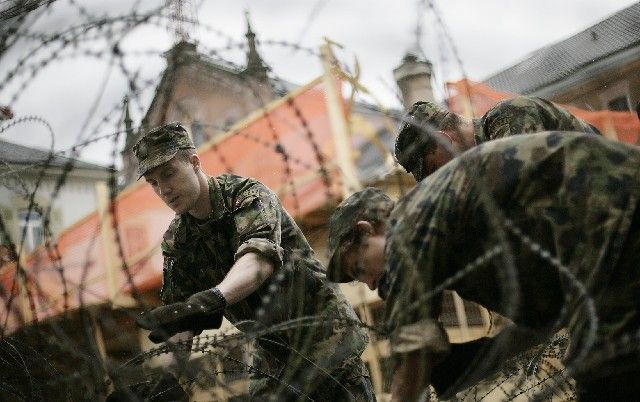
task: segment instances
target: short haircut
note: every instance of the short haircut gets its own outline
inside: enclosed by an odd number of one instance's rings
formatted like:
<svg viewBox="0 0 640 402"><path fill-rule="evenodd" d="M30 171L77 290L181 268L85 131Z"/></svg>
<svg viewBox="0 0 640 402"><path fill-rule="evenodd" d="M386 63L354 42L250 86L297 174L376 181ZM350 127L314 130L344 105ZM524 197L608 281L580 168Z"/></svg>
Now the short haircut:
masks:
<svg viewBox="0 0 640 402"><path fill-rule="evenodd" d="M408 112L396 138L395 153L396 158L406 171L413 174L417 181L422 180L425 176L423 171L424 155L432 153L436 151L438 143L435 131L441 131L458 132L464 121L459 115L449 112L446 108L430 102L416 102Z"/></svg>

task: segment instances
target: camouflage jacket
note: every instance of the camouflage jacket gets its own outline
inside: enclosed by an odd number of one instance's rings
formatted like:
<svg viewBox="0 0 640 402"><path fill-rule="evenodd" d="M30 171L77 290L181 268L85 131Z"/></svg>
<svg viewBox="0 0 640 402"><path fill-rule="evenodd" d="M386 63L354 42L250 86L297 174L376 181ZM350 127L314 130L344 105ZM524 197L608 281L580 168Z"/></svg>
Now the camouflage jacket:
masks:
<svg viewBox="0 0 640 402"><path fill-rule="evenodd" d="M630 321L638 322L640 291L640 272L636 269L616 272L622 256L627 256L625 243L640 194L640 149L592 135L566 132L547 132L486 142L461 155L421 182L396 205L388 222L384 284L386 301L385 318L391 332L391 347L394 354L423 349L441 353L447 351L448 341L436 319L441 311L441 289L455 290L465 299L479 303L510 318L523 327L542 329L567 326L574 342L579 344L591 320L586 304L577 302L584 289L592 299L599 314L596 338L602 341ZM563 308L566 315L558 319ZM628 261L623 266L635 266Z"/></svg>
<svg viewBox="0 0 640 402"><path fill-rule="evenodd" d="M564 109L542 98L534 97L519 96L499 103L490 109L482 118L474 120L476 145L491 140L498 139L525 133L533 133L552 130L557 131L570 131L599 134L597 129L584 121L576 117Z"/></svg>
<svg viewBox="0 0 640 402"><path fill-rule="evenodd" d="M266 187L253 179L226 174L209 178L209 192L213 213L205 220L199 221L187 213L175 217L165 234L162 247L164 257L163 280L161 299L166 304L184 300L193 293L211 288L221 282L239 257L249 252L259 253L274 261L274 273L258 290L243 300L226 308L224 317L240 328L267 329L276 339L260 345L267 349L278 349L274 344L279 343L302 350L311 345L315 348L333 348L342 341L349 345L348 355L360 355L367 343L366 332L360 327L350 326L345 320L357 320L355 313L339 289L325 280L325 271L301 231L282 206L276 195ZM291 321L303 317L313 317L314 324L325 323L320 326L297 326ZM269 326L286 326L288 322L290 327L270 332Z"/></svg>

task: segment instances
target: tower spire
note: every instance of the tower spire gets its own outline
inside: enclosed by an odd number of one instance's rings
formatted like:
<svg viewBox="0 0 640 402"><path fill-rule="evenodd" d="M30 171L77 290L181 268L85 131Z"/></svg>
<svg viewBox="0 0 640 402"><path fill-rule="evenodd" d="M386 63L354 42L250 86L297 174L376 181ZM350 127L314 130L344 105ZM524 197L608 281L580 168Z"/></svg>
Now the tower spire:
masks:
<svg viewBox="0 0 640 402"><path fill-rule="evenodd" d="M424 16L426 7L425 0L418 0L416 4L417 8L416 17L416 23L415 27L413 31L414 37L414 41L411 47L407 50L407 54L413 54L420 58L424 58L424 52L422 48L422 40L424 21Z"/></svg>
<svg viewBox="0 0 640 402"><path fill-rule="evenodd" d="M189 42L191 39L189 24L197 25L197 16L191 0L166 0L171 10L171 25L176 43L183 42Z"/></svg>
<svg viewBox="0 0 640 402"><path fill-rule="evenodd" d="M125 186L135 180L136 171L134 159L132 152L132 148L138 138L139 131L134 130L133 121L130 114L129 99L126 95L123 100L123 112L121 121L124 126L125 138L125 142L124 147L121 152L122 162L123 164L121 180L122 180L121 184Z"/></svg>
<svg viewBox="0 0 640 402"><path fill-rule="evenodd" d="M134 144L136 140L136 134L133 129L133 123L132 119L130 115L129 100L128 96L125 96L123 100L123 115L122 122L124 126L125 138L125 145L123 153L130 151Z"/></svg>
<svg viewBox="0 0 640 402"><path fill-rule="evenodd" d="M133 136L133 130L132 119L130 115L129 100L128 96L125 96L123 102L124 113L123 122L127 138L131 136Z"/></svg>
<svg viewBox="0 0 640 402"><path fill-rule="evenodd" d="M256 36L252 29L248 10L244 12L247 25L247 31L245 35L247 39L247 44L248 46L246 58L247 59L245 73L260 79L266 79L266 74L269 69L264 63L260 55L257 50L255 37Z"/></svg>

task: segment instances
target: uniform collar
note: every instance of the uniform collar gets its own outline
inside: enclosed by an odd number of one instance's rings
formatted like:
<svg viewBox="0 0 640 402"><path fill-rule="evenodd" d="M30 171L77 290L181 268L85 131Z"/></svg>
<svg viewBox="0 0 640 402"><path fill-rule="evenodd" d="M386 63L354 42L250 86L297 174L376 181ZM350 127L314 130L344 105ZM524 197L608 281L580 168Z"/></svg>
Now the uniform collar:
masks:
<svg viewBox="0 0 640 402"><path fill-rule="evenodd" d="M217 180L213 177L208 177L209 190L209 194L212 211L207 219L212 220L220 220L225 214L227 210L222 193L222 190Z"/></svg>
<svg viewBox="0 0 640 402"><path fill-rule="evenodd" d="M188 226L193 230L197 230L203 222L211 222L219 220L224 216L227 211L224 201L221 188L215 177L208 177L209 197L212 210L208 217L203 220L199 220L190 215L188 212L180 215L180 224L179 224L175 234L175 240L179 243L184 244L188 241L189 233Z"/></svg>

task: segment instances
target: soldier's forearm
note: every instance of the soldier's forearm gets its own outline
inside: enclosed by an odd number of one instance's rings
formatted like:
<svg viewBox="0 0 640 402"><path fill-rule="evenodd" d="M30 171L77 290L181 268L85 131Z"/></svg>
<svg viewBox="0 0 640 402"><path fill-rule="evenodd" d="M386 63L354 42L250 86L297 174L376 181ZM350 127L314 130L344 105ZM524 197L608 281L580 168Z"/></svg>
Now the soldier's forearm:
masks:
<svg viewBox="0 0 640 402"><path fill-rule="evenodd" d="M267 278L273 273L274 267L272 261L261 255L256 253L247 253L238 259L224 279L217 287L225 298L228 305L233 304L245 298L258 289Z"/></svg>

